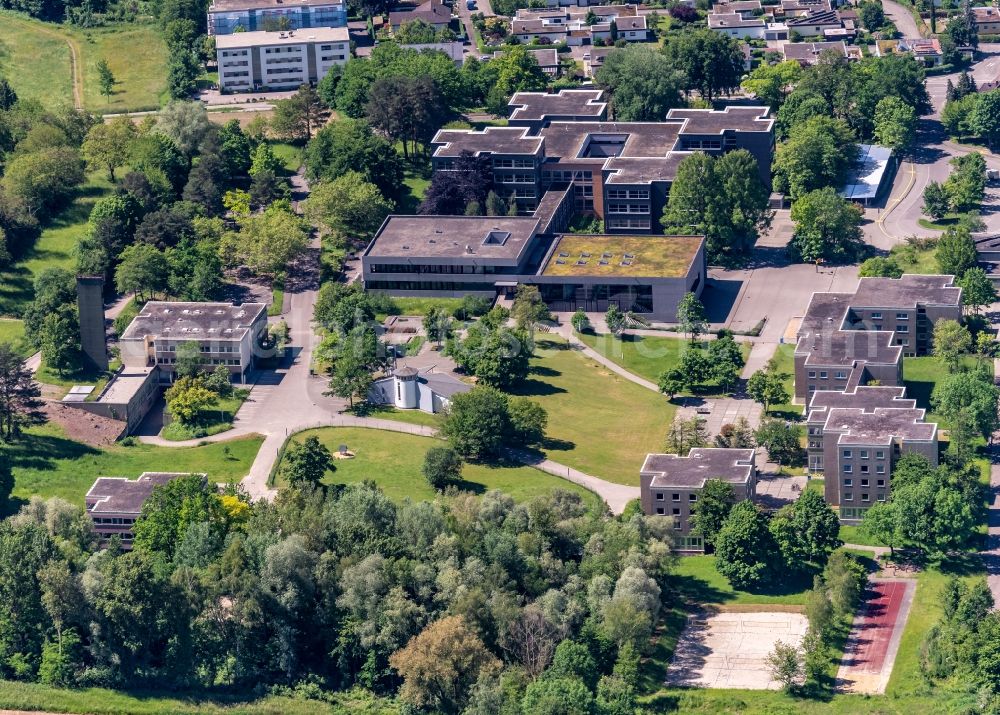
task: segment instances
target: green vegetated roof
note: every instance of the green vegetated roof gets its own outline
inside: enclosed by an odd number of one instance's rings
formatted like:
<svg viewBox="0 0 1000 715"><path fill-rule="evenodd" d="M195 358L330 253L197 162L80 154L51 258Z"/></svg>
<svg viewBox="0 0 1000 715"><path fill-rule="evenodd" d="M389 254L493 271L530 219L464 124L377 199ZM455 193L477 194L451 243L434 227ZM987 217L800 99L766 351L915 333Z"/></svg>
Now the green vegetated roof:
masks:
<svg viewBox="0 0 1000 715"><path fill-rule="evenodd" d="M541 273L546 276L591 276L644 277L680 277L686 275L703 241L701 236L624 236L569 234L560 237L551 252L548 262Z"/></svg>

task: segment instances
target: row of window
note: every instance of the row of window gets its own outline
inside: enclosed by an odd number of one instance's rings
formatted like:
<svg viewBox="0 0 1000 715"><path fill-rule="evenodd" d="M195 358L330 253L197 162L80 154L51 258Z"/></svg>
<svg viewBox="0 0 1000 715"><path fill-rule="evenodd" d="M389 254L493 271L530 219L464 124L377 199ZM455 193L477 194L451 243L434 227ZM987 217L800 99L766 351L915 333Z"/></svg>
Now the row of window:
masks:
<svg viewBox="0 0 1000 715"><path fill-rule="evenodd" d="M854 500L853 492L843 492L843 500L849 502ZM861 501L867 503L871 501L869 492L865 492L861 494ZM881 502L885 502L886 498L885 493L878 493L876 501Z"/></svg>
<svg viewBox="0 0 1000 715"><path fill-rule="evenodd" d="M628 214L647 214L651 211L648 204L640 203L628 203L615 201L607 203L607 213Z"/></svg>
<svg viewBox="0 0 1000 715"><path fill-rule="evenodd" d="M681 502L681 493L671 493L671 501L676 502ZM658 501L665 501L665 494L662 492L655 492L655 499ZM698 497L696 493L690 493L688 496L688 501L692 503L697 501Z"/></svg>
<svg viewBox="0 0 1000 715"><path fill-rule="evenodd" d="M648 200L650 195L649 190L645 189L614 189L609 188L606 192L608 200L619 199L627 199Z"/></svg>
<svg viewBox="0 0 1000 715"><path fill-rule="evenodd" d="M110 517L92 517L93 523L99 525L133 525L136 520L132 518Z"/></svg>
<svg viewBox="0 0 1000 715"><path fill-rule="evenodd" d="M200 360L198 364L209 365L220 365L237 366L241 365L241 361L238 359L208 359L206 360ZM176 358L157 358L157 364L167 365L176 364Z"/></svg>
<svg viewBox="0 0 1000 715"><path fill-rule="evenodd" d="M853 468L851 464L847 464L842 467L843 474L848 474L853 473ZM885 474L885 464L878 464L876 467L876 474ZM861 474L869 474L869 466L865 464L866 465L860 465L859 470Z"/></svg>
<svg viewBox="0 0 1000 715"><path fill-rule="evenodd" d="M320 57L321 62L342 61L346 60L346 56L342 54L337 55L328 55Z"/></svg>
<svg viewBox="0 0 1000 715"><path fill-rule="evenodd" d="M493 168L534 168L535 165L533 159L505 159L493 158Z"/></svg>
<svg viewBox="0 0 1000 715"><path fill-rule="evenodd" d="M302 46L298 45L293 46L265 48L265 54L277 54L302 53Z"/></svg>
<svg viewBox="0 0 1000 715"><path fill-rule="evenodd" d="M226 343L210 344L198 344L200 353L238 353L240 350L240 346ZM156 343L156 352L175 352L178 346L184 343L166 342L168 343Z"/></svg>
<svg viewBox="0 0 1000 715"><path fill-rule="evenodd" d="M842 380L846 380L848 376L847 371L835 371L834 375L834 379ZM828 371L818 371L818 379L828 379ZM817 378L817 371L809 371L807 376L811 379Z"/></svg>
<svg viewBox="0 0 1000 715"><path fill-rule="evenodd" d="M843 487L853 487L853 478L845 478L843 481ZM860 481L860 487L868 487L870 484L870 480L866 478L862 478ZM876 486L880 488L885 488L885 479L878 479Z"/></svg>
<svg viewBox="0 0 1000 715"><path fill-rule="evenodd" d="M494 182L500 184L535 184L535 178L532 174L516 173L506 174L504 173L494 174Z"/></svg>
<svg viewBox="0 0 1000 715"><path fill-rule="evenodd" d="M843 458L848 459L853 458L853 450L847 449L843 449L842 454ZM861 459L869 459L869 450L859 450L859 455L857 456ZM885 452L882 450L877 450L875 453L875 459L885 459Z"/></svg>
<svg viewBox="0 0 1000 715"><path fill-rule="evenodd" d="M908 313L904 312L896 312L896 320L908 320ZM870 316L871 319L874 320L882 319L882 312L872 312Z"/></svg>
<svg viewBox="0 0 1000 715"><path fill-rule="evenodd" d="M614 229L637 229L646 230L650 229L650 221L647 219L632 218L614 217L608 217L606 220L606 227Z"/></svg>
<svg viewBox="0 0 1000 715"><path fill-rule="evenodd" d="M588 170L573 171L561 170L546 170L542 172L542 181L547 182L568 183L572 181L592 181L592 171Z"/></svg>

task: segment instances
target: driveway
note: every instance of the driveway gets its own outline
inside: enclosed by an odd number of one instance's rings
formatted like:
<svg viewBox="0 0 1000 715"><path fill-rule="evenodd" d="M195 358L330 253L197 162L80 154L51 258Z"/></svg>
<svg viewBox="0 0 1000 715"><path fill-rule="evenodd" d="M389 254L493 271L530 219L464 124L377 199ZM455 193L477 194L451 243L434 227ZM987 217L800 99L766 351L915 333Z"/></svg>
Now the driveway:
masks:
<svg viewBox="0 0 1000 715"><path fill-rule="evenodd" d="M916 21L908 8L892 0L882 0L882 6L885 14L895 25L903 38L913 39L921 37Z"/></svg>

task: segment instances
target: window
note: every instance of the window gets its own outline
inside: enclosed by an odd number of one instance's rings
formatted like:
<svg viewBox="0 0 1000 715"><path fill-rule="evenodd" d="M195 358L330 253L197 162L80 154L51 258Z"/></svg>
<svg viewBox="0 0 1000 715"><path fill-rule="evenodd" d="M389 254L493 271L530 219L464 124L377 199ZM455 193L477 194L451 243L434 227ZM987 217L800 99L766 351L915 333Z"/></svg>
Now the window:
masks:
<svg viewBox="0 0 1000 715"><path fill-rule="evenodd" d="M679 519L675 519L673 525L673 529L676 530L681 530L682 528L681 522Z"/></svg>
<svg viewBox="0 0 1000 715"><path fill-rule="evenodd" d="M884 455L885 456L883 451L877 451L875 454L876 459L884 459Z"/></svg>
<svg viewBox="0 0 1000 715"><path fill-rule="evenodd" d="M843 485L846 487L852 487L853 485L853 479L851 478L845 478L843 481Z"/></svg>
<svg viewBox="0 0 1000 715"><path fill-rule="evenodd" d="M852 473L853 469L852 465L848 464L844 465L843 466L843 470L842 468L843 473L848 474Z"/></svg>
<svg viewBox="0 0 1000 715"><path fill-rule="evenodd" d="M886 501L886 497L884 493L882 493L877 495L877 501L881 502L885 502Z"/></svg>
<svg viewBox="0 0 1000 715"><path fill-rule="evenodd" d="M869 454L867 450L861 450L859 454L860 458L863 459L868 459Z"/></svg>
<svg viewBox="0 0 1000 715"><path fill-rule="evenodd" d="M885 472L885 465L881 464L877 465L876 466L876 473L879 474L884 474Z"/></svg>
<svg viewBox="0 0 1000 715"><path fill-rule="evenodd" d="M678 493L673 493L672 496L672 501L677 502L681 501L680 500L680 494Z"/></svg>
<svg viewBox="0 0 1000 715"><path fill-rule="evenodd" d="M816 378L817 373L815 372L817 371L809 371L808 373L808 377L811 378Z"/></svg>
<svg viewBox="0 0 1000 715"><path fill-rule="evenodd" d="M861 465L860 468L860 473L865 474L869 473L869 466L867 465Z"/></svg>
<svg viewBox="0 0 1000 715"><path fill-rule="evenodd" d="M820 371L819 374L819 378L822 379L828 379L828 373L825 371Z"/></svg>
<svg viewBox="0 0 1000 715"><path fill-rule="evenodd" d="M842 380L846 380L847 378L847 373L844 371L837 371L835 374L835 379Z"/></svg>
<svg viewBox="0 0 1000 715"><path fill-rule="evenodd" d="M899 333L908 333L908 326L904 325L896 325L896 332Z"/></svg>
<svg viewBox="0 0 1000 715"><path fill-rule="evenodd" d="M656 512L657 515L664 515L665 511L663 507L657 507Z"/></svg>
<svg viewBox="0 0 1000 715"><path fill-rule="evenodd" d="M883 479L878 479L876 483L877 487L884 488L885 484L885 480Z"/></svg>
<svg viewBox="0 0 1000 715"><path fill-rule="evenodd" d="M862 501L864 502L868 502L870 501L869 494L870 493L862 493Z"/></svg>
<svg viewBox="0 0 1000 715"><path fill-rule="evenodd" d="M691 493L693 494L689 494L689 502L696 502L698 498L697 494Z"/></svg>
<svg viewBox="0 0 1000 715"><path fill-rule="evenodd" d="M864 487L868 487L869 485L869 479L865 478L861 479L861 486Z"/></svg>
<svg viewBox="0 0 1000 715"><path fill-rule="evenodd" d="M847 501L853 501L853 493L851 492L844 492L844 500Z"/></svg>
<svg viewBox="0 0 1000 715"><path fill-rule="evenodd" d="M852 451L850 450L845 450L847 449L843 450L843 457L846 458L851 458L852 456Z"/></svg>
<svg viewBox="0 0 1000 715"><path fill-rule="evenodd" d="M872 312L870 317L874 320L878 320L882 319L882 313L880 312Z"/></svg>
<svg viewBox="0 0 1000 715"><path fill-rule="evenodd" d="M899 320L907 320L908 318L908 313L902 312L898 312L896 315L896 319Z"/></svg>
<svg viewBox="0 0 1000 715"><path fill-rule="evenodd" d="M680 508L672 508L672 515L676 516L680 516L681 512Z"/></svg>
<svg viewBox="0 0 1000 715"><path fill-rule="evenodd" d="M663 501L664 499L664 494L660 492L657 492L655 496L657 501Z"/></svg>

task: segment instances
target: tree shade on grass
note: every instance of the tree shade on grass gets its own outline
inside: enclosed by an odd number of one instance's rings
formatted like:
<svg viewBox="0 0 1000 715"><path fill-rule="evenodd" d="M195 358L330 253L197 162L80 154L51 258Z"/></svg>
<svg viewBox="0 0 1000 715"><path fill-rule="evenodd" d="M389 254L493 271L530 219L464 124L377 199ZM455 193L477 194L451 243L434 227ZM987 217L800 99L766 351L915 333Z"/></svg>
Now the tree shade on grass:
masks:
<svg viewBox="0 0 1000 715"><path fill-rule="evenodd" d="M237 481L247 474L263 440L258 436L248 437L194 447L166 448L142 444L128 447L117 445L99 449L68 439L60 427L51 424L28 430L24 437L0 450L12 460L16 483L13 496L24 500L35 494L44 497L58 496L78 505L83 505L84 496L94 480L100 476L120 476L135 478L144 471L187 471L207 473L209 480L218 482Z"/></svg>
<svg viewBox="0 0 1000 715"><path fill-rule="evenodd" d="M538 402L548 413L547 438L541 450L553 460L615 483L638 486L639 470L648 452L663 452L665 434L676 410L665 397L631 382L579 354L560 338L539 340L528 379L513 392Z"/></svg>
<svg viewBox="0 0 1000 715"><path fill-rule="evenodd" d="M335 456L342 444L356 455L350 459L335 459L336 471L325 475L323 484L350 484L372 479L393 501L412 500L433 500L438 494L427 482L422 470L426 452L431 448L445 446L445 442L432 438L365 428L322 428L297 434L292 439L299 442L315 435ZM456 485L459 489L480 493L496 488L519 500L526 500L558 488L581 494L588 504L597 504L597 496L573 483L529 467L506 464L498 466L484 464L466 463L462 470L463 481ZM279 471L275 486L285 485Z"/></svg>

